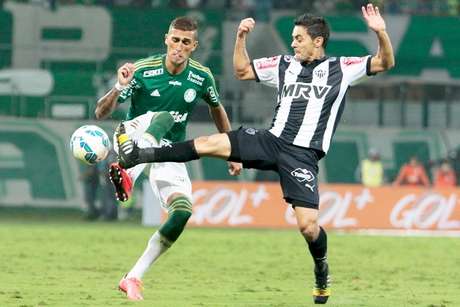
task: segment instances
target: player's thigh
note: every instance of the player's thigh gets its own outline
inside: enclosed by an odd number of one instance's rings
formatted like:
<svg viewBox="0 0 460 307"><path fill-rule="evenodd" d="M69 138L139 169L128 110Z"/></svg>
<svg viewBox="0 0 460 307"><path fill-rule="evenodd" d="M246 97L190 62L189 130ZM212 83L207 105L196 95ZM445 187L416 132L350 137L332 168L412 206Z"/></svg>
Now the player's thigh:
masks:
<svg viewBox="0 0 460 307"><path fill-rule="evenodd" d="M192 186L186 167L184 163L164 162L162 163L153 163L150 169L149 179L153 189L161 201L163 207L167 208L168 204L168 200L172 200L171 196L182 196L192 201Z"/></svg>
<svg viewBox="0 0 460 307"><path fill-rule="evenodd" d="M228 133L229 138L231 145L231 154L229 160L243 163L244 168L251 168L263 170L270 170L277 171L277 162L279 150L278 139L269 132L265 130L260 130L252 128L242 128Z"/></svg>
<svg viewBox="0 0 460 307"><path fill-rule="evenodd" d="M278 164L279 169L280 181L284 197L286 201L296 207L303 207L317 210L319 206L319 198L317 174L318 169L316 157L313 156L309 157L307 152L299 156L295 154L295 148L290 152L285 152L281 154Z"/></svg>

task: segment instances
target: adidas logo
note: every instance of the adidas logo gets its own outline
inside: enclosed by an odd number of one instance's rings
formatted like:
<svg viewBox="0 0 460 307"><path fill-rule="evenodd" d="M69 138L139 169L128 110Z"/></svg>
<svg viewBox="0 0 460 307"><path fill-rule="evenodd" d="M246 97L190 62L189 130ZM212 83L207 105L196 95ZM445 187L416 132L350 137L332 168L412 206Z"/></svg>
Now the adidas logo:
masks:
<svg viewBox="0 0 460 307"><path fill-rule="evenodd" d="M159 89L156 89L149 95L155 97L160 97L161 96L158 90Z"/></svg>

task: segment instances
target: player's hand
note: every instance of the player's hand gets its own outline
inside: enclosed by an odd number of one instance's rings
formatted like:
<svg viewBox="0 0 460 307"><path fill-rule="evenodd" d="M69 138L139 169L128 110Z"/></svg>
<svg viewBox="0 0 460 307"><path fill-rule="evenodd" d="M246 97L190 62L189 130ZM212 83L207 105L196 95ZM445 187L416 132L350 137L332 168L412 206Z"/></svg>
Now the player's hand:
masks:
<svg viewBox="0 0 460 307"><path fill-rule="evenodd" d="M362 13L365 20L369 28L376 32L383 31L386 29L386 25L384 20L382 16L380 14L379 10L377 6L374 7L370 2L367 6L362 6Z"/></svg>
<svg viewBox="0 0 460 307"><path fill-rule="evenodd" d="M242 20L241 20L240 24L238 28L237 35L238 37L242 37L253 30L255 26L255 22L253 18L246 18Z"/></svg>
<svg viewBox="0 0 460 307"><path fill-rule="evenodd" d="M134 76L135 69L135 65L131 63L126 63L120 67L117 72L117 76L119 84L123 86L128 85L133 78Z"/></svg>
<svg viewBox="0 0 460 307"><path fill-rule="evenodd" d="M236 176L240 174L242 169L242 163L234 162L228 162L228 166L229 174L233 176Z"/></svg>

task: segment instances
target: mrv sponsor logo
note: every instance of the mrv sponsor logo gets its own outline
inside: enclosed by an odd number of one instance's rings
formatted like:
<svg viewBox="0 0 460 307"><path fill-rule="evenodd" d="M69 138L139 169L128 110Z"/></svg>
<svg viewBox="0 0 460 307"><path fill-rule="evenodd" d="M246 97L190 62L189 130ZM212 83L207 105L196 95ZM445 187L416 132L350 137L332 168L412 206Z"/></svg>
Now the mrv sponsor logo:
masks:
<svg viewBox="0 0 460 307"><path fill-rule="evenodd" d="M310 83L305 83L295 82L297 83L284 84L282 91L282 98L287 97L291 97L295 99L302 97L305 99L315 98L318 99L324 99L324 98L330 90L331 86L325 85L314 85Z"/></svg>

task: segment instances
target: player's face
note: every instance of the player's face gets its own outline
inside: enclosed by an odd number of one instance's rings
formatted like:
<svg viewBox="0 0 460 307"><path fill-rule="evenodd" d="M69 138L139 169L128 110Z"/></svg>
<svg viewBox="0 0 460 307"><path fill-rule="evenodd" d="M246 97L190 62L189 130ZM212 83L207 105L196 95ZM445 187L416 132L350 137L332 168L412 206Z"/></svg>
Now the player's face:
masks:
<svg viewBox="0 0 460 307"><path fill-rule="evenodd" d="M322 44L323 38L321 37L317 37L313 40L307 32L307 29L303 26L296 25L292 32L292 41L291 46L294 51L295 57L298 61L302 61L311 60L316 53L318 48L322 48Z"/></svg>
<svg viewBox="0 0 460 307"><path fill-rule="evenodd" d="M196 48L198 44L195 31L184 31L172 28L165 36L165 43L167 47L167 57L168 61L177 66L178 66L186 62L192 53Z"/></svg>

